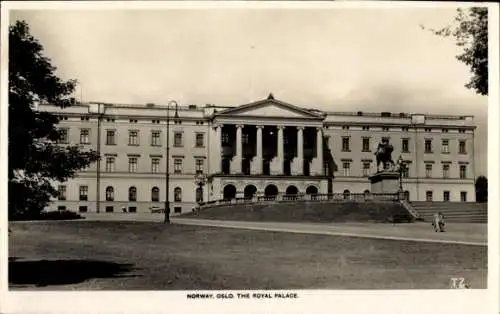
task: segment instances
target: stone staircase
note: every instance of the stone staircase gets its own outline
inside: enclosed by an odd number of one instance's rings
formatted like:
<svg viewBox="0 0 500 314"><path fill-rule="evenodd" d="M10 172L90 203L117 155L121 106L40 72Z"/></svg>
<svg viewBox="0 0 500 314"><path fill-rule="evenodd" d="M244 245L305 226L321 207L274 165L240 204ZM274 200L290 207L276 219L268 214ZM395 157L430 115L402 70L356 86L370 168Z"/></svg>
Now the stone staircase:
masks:
<svg viewBox="0 0 500 314"><path fill-rule="evenodd" d="M460 222L483 223L487 223L487 203L456 202L411 202L411 206L418 212L423 220L428 222L432 221L432 215L439 211L443 213L446 222Z"/></svg>

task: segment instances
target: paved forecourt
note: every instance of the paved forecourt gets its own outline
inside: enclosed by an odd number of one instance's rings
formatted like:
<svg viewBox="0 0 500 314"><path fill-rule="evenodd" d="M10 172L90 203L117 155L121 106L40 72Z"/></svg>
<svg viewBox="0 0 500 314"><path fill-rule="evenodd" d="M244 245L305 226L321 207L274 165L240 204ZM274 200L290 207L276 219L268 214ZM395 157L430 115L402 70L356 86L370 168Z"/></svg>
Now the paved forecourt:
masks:
<svg viewBox="0 0 500 314"><path fill-rule="evenodd" d="M253 230L300 233L356 237L392 240L438 243L458 244L480 246L487 246L487 224L467 223L455 223L447 225L447 232L439 233L434 232L430 224L421 222L406 224L358 223L296 223L274 222L257 222L235 221L213 220L171 217L171 222L177 224L231 228ZM86 220L115 221L152 221L163 222L163 215L159 214L123 214L90 213L84 214Z"/></svg>

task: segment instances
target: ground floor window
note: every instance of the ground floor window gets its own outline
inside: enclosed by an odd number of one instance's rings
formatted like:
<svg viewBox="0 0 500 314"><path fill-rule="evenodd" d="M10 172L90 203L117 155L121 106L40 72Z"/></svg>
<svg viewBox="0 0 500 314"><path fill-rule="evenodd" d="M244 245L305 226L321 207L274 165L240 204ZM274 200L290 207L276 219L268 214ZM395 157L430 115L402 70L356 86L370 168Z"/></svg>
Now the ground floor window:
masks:
<svg viewBox="0 0 500 314"><path fill-rule="evenodd" d="M112 206L106 206L106 207L105 211L108 212L113 212L114 211L114 207Z"/></svg>
<svg viewBox="0 0 500 314"><path fill-rule="evenodd" d="M58 206L57 209L59 211L65 211L66 210L66 206Z"/></svg>
<svg viewBox="0 0 500 314"><path fill-rule="evenodd" d="M460 193L460 197L462 202L467 202L467 192L465 191L461 191Z"/></svg>
<svg viewBox="0 0 500 314"><path fill-rule="evenodd" d="M87 206L79 206L79 212L87 212L88 210Z"/></svg>
<svg viewBox="0 0 500 314"><path fill-rule="evenodd" d="M174 207L174 213L181 213L182 211L182 207Z"/></svg>
<svg viewBox="0 0 500 314"><path fill-rule="evenodd" d="M137 208L134 206L130 206L128 210L129 212L133 213L137 212Z"/></svg>
<svg viewBox="0 0 500 314"><path fill-rule="evenodd" d="M427 191L426 194L426 201L432 202L433 200L433 192L431 191Z"/></svg>
<svg viewBox="0 0 500 314"><path fill-rule="evenodd" d="M443 191L443 201L448 202L446 201L450 201L450 192L448 191Z"/></svg>

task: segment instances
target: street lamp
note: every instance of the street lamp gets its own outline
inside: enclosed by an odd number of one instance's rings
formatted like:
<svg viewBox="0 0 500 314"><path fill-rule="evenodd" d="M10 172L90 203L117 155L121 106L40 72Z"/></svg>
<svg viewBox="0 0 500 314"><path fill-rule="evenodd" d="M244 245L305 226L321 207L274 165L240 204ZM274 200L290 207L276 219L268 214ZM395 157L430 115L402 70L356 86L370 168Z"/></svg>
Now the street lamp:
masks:
<svg viewBox="0 0 500 314"><path fill-rule="evenodd" d="M164 213L164 224L170 223L170 216L169 218L170 213L169 190L169 176L170 154L170 146L169 141L170 143L170 116L169 112L172 104L175 106L175 110L174 121L178 120L178 104L174 99L167 104L166 115L166 156L165 160L166 160L165 183L166 193Z"/></svg>
<svg viewBox="0 0 500 314"><path fill-rule="evenodd" d="M97 169L96 170L96 212L99 213L100 211L100 171L101 173L100 165L101 153L100 155L101 149L101 120L105 113L105 108L104 104L94 103L89 105L88 109L89 113L97 116L97 153L99 157L96 164Z"/></svg>
<svg viewBox="0 0 500 314"><path fill-rule="evenodd" d="M208 180L208 178L206 174L199 172L195 174L195 183L197 186L198 187L196 196L198 205L201 206L201 204L203 201L203 187L206 183Z"/></svg>

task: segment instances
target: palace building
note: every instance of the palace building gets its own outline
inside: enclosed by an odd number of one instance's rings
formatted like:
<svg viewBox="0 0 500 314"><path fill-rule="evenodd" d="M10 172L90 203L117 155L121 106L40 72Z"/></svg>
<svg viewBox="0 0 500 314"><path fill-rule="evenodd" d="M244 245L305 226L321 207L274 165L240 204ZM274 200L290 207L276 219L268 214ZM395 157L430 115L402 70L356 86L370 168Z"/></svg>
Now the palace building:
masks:
<svg viewBox="0 0 500 314"><path fill-rule="evenodd" d="M275 99L271 93L266 99L234 107L148 104L138 105L79 103L64 109L49 105L40 105L39 110L52 112L60 117L60 127L63 133L60 144L80 144L82 149L91 148L99 151L101 155L99 172L96 163L84 170L74 179L58 184L60 195L50 206L51 210L62 209L84 212L120 212L124 207L130 212L148 212L153 208L164 208L166 193L166 170L168 165L169 181L168 188L172 214L191 211L198 201L206 201L267 195L297 194L368 193L370 188L369 176L377 171L374 152L381 139L386 137L394 147L392 158L396 161L401 158L406 165L402 178L402 187L410 201L440 201L475 202L474 120L472 116L451 116L403 113L331 112L303 108ZM167 141L170 151L167 157Z"/></svg>

